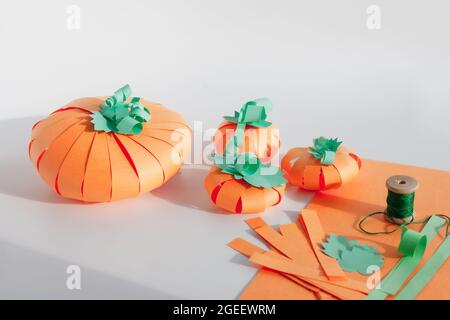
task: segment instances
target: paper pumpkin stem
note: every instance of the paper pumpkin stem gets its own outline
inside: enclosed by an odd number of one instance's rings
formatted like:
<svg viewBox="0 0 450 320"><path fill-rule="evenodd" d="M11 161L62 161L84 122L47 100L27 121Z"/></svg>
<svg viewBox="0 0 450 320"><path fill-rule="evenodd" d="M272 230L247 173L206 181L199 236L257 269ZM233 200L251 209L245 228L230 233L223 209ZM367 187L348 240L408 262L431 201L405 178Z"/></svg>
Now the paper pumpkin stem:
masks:
<svg viewBox="0 0 450 320"><path fill-rule="evenodd" d="M329 139L324 137L320 137L313 140L313 146L309 148L309 152L313 155L314 158L320 160L321 163L325 165L331 165L334 163L335 157L336 152L343 141L338 141L338 138L333 139Z"/></svg>
<svg viewBox="0 0 450 320"><path fill-rule="evenodd" d="M136 135L142 132L143 128L143 123L149 121L151 117L150 111L139 102L140 98L136 97L132 98L130 102L126 103L126 101L131 95L131 88L128 84L114 92L114 95L107 98L101 105L101 109L98 111L94 111L91 116L95 131L113 132L123 134L132 135Z"/></svg>
<svg viewBox="0 0 450 320"><path fill-rule="evenodd" d="M239 147L243 145L244 139L244 133L246 125L249 125L263 128L268 127L272 124L270 122L266 121L267 117L267 113L272 109L272 102L267 98L261 98L246 102L242 107L239 112L235 111L234 116L226 116L223 118L229 122L237 124L236 132L237 146Z"/></svg>

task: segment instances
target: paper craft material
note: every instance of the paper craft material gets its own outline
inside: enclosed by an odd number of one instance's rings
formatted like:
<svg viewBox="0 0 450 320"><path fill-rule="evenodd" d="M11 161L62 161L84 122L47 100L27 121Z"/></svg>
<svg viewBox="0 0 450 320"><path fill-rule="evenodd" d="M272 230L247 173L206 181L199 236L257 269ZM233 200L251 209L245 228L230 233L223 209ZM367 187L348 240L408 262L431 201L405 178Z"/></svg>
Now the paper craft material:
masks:
<svg viewBox="0 0 450 320"><path fill-rule="evenodd" d="M341 268L347 272L352 272L356 271L364 275L369 275L372 273L371 268L374 266L381 268L383 261L383 257L374 247L362 244L354 240L350 240L345 237L331 234L324 243L322 243L324 253L338 261Z"/></svg>
<svg viewBox="0 0 450 320"><path fill-rule="evenodd" d="M283 172L277 167L264 163L253 154L249 153L243 153L239 154L232 152L234 153L223 155L213 155L214 166L220 168L222 172L232 175L235 180L243 180L252 186L256 187L267 188L279 187L286 184L287 180L283 176Z"/></svg>
<svg viewBox="0 0 450 320"><path fill-rule="evenodd" d="M265 250L241 238L237 238L227 244L229 247L244 255L248 257L255 253L264 253ZM296 277L289 274L283 274L283 276L310 291L314 293L316 297L321 300L324 299L333 299L328 294L324 293L318 288Z"/></svg>
<svg viewBox="0 0 450 320"><path fill-rule="evenodd" d="M233 249L251 258L251 261L264 264L262 265L278 271L284 276L305 288L316 293L316 298L325 299L362 299L366 295L360 292L359 290L368 291L362 284L346 283L329 283L326 277L322 275L318 268L317 271L309 269L308 271L313 273L309 276L299 275L295 265L292 265L286 257L274 251L267 251L249 243L242 239L238 238L227 244ZM262 259L262 262L258 253L267 253ZM347 288L347 286L356 287L358 290L352 289Z"/></svg>
<svg viewBox="0 0 450 320"><path fill-rule="evenodd" d="M367 297L368 300L381 300L386 299L388 295L395 295L409 276L419 264L425 252L427 242L431 242L437 234L439 230L446 222L444 219L433 215L428 221L421 232L414 231L404 227L402 233L398 250L403 256L391 271L383 279L379 287L374 289Z"/></svg>
<svg viewBox="0 0 450 320"><path fill-rule="evenodd" d="M364 166L360 173L351 183L344 185L337 190L329 190L317 194L307 207L316 211L326 234L334 233L372 245L384 256L384 264L380 271L379 278L382 278L392 270L402 256L396 251L401 235L398 231L388 235L369 235L362 232L357 228L358 221L367 213L384 210L386 206L386 194L385 181L389 177L400 173L415 177L422 185L416 193L415 204L416 218L417 222L435 213L450 213L450 172L364 159ZM298 285L276 272L262 268L244 290L241 295L240 299L312 299L311 292ZM435 299L450 300L450 265L447 259L416 296L417 299ZM433 254L442 242L445 236L445 231L441 229L440 233L433 241L429 242L422 261L412 274L412 280L421 267ZM371 230L390 230L397 227L390 224L382 217L377 217L367 222L367 227ZM356 273L347 273L349 279L367 282L373 286L376 279L373 275L369 277ZM409 229L420 231L421 225L408 225Z"/></svg>
<svg viewBox="0 0 450 320"><path fill-rule="evenodd" d="M280 146L280 140L278 130L271 123L267 121L267 113L273 108L270 99L264 98L246 102L238 113L236 110L234 116L228 116L224 117L225 121L220 125L213 139L216 153L220 155L224 154L228 141L236 134L237 143L239 147L239 153L253 153L264 162L269 162L272 157L277 154Z"/></svg>
<svg viewBox="0 0 450 320"><path fill-rule="evenodd" d="M349 149L339 146L336 152L331 156L328 151L326 163L332 160L332 164L323 164L321 159L316 159L314 155L310 153L310 148L293 148L284 156L281 162L281 167L286 173L285 177L288 179L289 183L307 190L326 190L340 187L345 184L351 181L358 175L362 163L358 155Z"/></svg>
<svg viewBox="0 0 450 320"><path fill-rule="evenodd" d="M290 240L284 235L280 234L269 226L260 217L246 220L247 224L259 235L263 238L273 250L266 252L262 249L254 250L254 255L237 245L238 242L244 242L244 240L232 241L229 245L234 249L250 257L250 261L252 261L263 266L279 271L284 275L288 274L293 275L302 280L340 299L362 299L368 291L364 282L342 281L330 282L323 272L305 235L303 235L295 224L289 224L280 226L280 230L288 235ZM254 245L246 245L246 249Z"/></svg>
<svg viewBox="0 0 450 320"><path fill-rule="evenodd" d="M433 255L428 260L425 264L407 284L399 294L394 298L397 300L411 300L416 298L419 293L430 281L442 267L448 259L450 252L450 238L448 234L444 241L439 247Z"/></svg>
<svg viewBox="0 0 450 320"><path fill-rule="evenodd" d="M220 168L213 166L204 181L204 185L213 203L218 207L233 213L255 213L262 212L268 208L276 205L281 202L285 188L284 184L278 187L266 188L255 187L242 180L236 180L232 175L222 172Z"/></svg>
<svg viewBox="0 0 450 320"><path fill-rule="evenodd" d="M308 209L303 209L301 213L300 218L307 232L311 245L318 260L328 279L333 280L343 280L347 278L345 274L339 264L336 260L326 255L322 251L322 243L326 236L318 217L316 211Z"/></svg>
<svg viewBox="0 0 450 320"><path fill-rule="evenodd" d="M309 147L309 153L313 155L314 158L320 160L320 164L331 165L334 163L336 153L339 147L342 143L342 141L338 141L338 139L328 139L324 137L320 137L313 140L313 147Z"/></svg>
<svg viewBox="0 0 450 320"><path fill-rule="evenodd" d="M114 132L94 131L91 115L99 109L105 98L83 98L75 100L34 125L29 146L29 156L41 176L56 193L64 197L89 202L107 202L137 196L157 188L166 182L178 172L190 149L191 143L191 130L185 120L179 114L159 105L140 98L139 103L146 107L152 115L150 121L142 123L142 132L137 135L126 135Z"/></svg>
<svg viewBox="0 0 450 320"><path fill-rule="evenodd" d="M128 85L125 86L116 91L113 96L107 98L101 105L99 111L93 111L91 115L92 119L91 121L94 125L94 131L114 132L124 134L131 134L135 135L141 133L143 128L143 123L149 121L151 117L150 111L145 106L140 103L140 98L136 97L130 98L131 94L131 87Z"/></svg>

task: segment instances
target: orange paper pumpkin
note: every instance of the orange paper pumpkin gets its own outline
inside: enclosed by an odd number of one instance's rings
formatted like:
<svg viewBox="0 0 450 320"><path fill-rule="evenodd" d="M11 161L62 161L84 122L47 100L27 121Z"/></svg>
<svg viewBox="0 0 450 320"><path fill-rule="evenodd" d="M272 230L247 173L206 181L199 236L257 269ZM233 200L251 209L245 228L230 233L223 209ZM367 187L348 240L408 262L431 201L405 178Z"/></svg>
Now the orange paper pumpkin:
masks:
<svg viewBox="0 0 450 320"><path fill-rule="evenodd" d="M29 146L29 156L43 179L55 192L64 197L89 202L107 202L137 196L161 186L178 172L190 149L191 141L191 130L185 120L178 114L158 104L141 99L140 103L151 113L151 120L142 124L142 131L134 136L113 132L95 131L91 116L94 111L98 111L105 98L94 97L78 99L59 109L34 125Z"/></svg>
<svg viewBox="0 0 450 320"><path fill-rule="evenodd" d="M266 162L270 161L274 155L276 155L280 147L279 130L273 125L266 127L258 127L247 125L244 132L244 144L238 148L239 153L254 153L261 161ZM216 153L223 154L229 138L233 136L236 130L237 124L226 121L224 121L219 127L213 138Z"/></svg>
<svg viewBox="0 0 450 320"><path fill-rule="evenodd" d="M329 165L324 165L309 152L309 148L292 148L283 158L281 164L281 168L286 172L285 176L290 183L307 190L325 190L333 188L337 188L355 178L359 172L361 165L361 160L353 151L341 146L336 151L333 164Z"/></svg>
<svg viewBox="0 0 450 320"><path fill-rule="evenodd" d="M259 213L270 207L274 206L281 202L282 196L284 192L285 188L284 184L278 187L266 188L255 187L244 181L235 179L231 174L224 173L217 167L213 166L205 179L205 187L213 203L223 209L233 213Z"/></svg>

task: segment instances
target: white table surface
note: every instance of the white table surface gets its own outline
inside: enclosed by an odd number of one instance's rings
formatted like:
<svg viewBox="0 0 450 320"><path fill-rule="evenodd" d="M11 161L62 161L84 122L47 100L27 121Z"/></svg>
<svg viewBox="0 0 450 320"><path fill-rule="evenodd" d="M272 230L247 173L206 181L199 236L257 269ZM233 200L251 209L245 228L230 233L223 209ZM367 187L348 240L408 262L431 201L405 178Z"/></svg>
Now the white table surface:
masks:
<svg viewBox="0 0 450 320"><path fill-rule="evenodd" d="M275 107L270 118L280 129L283 153L292 147L309 145L314 137L324 135L340 138L363 157L441 169L450 170L450 94L450 42L446 41L450 32L450 2L437 0L432 5L422 1L377 1L381 9L381 30L368 30L366 9L373 1L259 1L180 0L124 1L74 1L81 9L81 29L68 31L66 24L68 3L50 0L36 1L9 1L0 11L0 102L0 298L236 298L257 270L225 245L237 236L254 240L243 220L246 216L223 214L211 204L202 186L206 168L191 164L159 190L135 199L105 204L85 205L65 200L55 195L38 176L27 156L27 145L32 124L44 115L73 99L83 96L107 95L128 82L136 95L160 102L183 114L193 127L201 121L203 129L215 128L223 115L229 114L246 100L266 96L272 99ZM283 203L261 215L271 224L289 223L312 197L311 193L288 188ZM66 267L72 264L80 265L82 272L82 290L66 289ZM201 133L194 138L194 155L204 143Z"/></svg>

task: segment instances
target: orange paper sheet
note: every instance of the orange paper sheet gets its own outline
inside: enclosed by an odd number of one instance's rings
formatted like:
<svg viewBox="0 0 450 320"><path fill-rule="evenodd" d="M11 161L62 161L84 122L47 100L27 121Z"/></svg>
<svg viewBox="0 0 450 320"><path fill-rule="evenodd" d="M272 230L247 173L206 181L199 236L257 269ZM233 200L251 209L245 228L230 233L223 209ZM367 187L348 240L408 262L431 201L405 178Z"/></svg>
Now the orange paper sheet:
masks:
<svg viewBox="0 0 450 320"><path fill-rule="evenodd" d="M397 247L399 242L400 232L396 232L390 235L368 235L358 230L357 223L362 216L375 211L384 210L386 205L386 194L385 181L389 176L397 174L404 174L412 176L420 181L420 188L416 193L415 208L418 220L435 213L450 214L450 172L376 161L364 160L360 174L351 182L338 189L318 192L308 207L316 211L326 234L334 233L355 239L361 242L375 246L383 254L385 262L381 272L382 276L386 275L398 261L400 256L397 252ZM311 299L311 294L303 288L294 284L283 276L274 272L269 273L262 268L241 295L241 299L304 299ZM418 294L417 299L450 299L450 264L448 260L423 290ZM391 228L382 217L368 221L366 228L371 230L385 230ZM422 263L417 270L433 253L443 240L444 236L442 229L440 235L429 244ZM368 277L355 273L347 273L348 277L353 280L366 281ZM420 230L421 225L410 225L411 229ZM273 291L272 286L279 286ZM266 296L264 292L270 292Z"/></svg>

